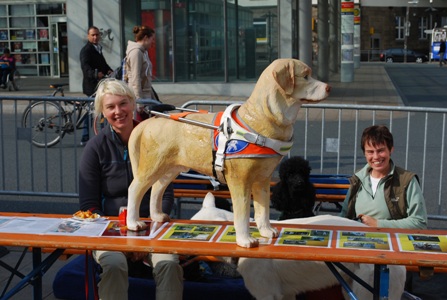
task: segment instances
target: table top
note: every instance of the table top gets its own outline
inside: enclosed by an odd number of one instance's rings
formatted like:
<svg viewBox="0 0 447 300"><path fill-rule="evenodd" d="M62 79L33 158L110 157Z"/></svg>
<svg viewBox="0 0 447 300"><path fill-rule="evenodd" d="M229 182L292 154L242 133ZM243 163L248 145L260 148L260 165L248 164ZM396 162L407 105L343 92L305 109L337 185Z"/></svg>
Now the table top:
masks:
<svg viewBox="0 0 447 300"><path fill-rule="evenodd" d="M239 257L288 259L297 260L309 260L335 262L346 262L399 265L434 267L447 267L447 248L440 251L400 251L396 233L406 234L438 236L444 239L447 234L447 230L413 230L382 228L310 225L284 224L273 224L279 230L286 228L329 230L333 232L330 247L323 247L275 245L275 239L269 244L261 244L256 248L242 248L233 243L225 243L194 241L170 241L157 239L169 229L169 225L174 223L191 224L208 224L223 225L216 236L220 235L224 230L226 225L232 225L232 222L221 222L181 220L173 220L153 239L98 236L79 236L39 234L0 233L0 245L42 248L56 248L82 250L101 250L139 252L166 253L189 255ZM392 250L337 248L337 231L385 233L389 233ZM69 215L46 214L0 213L0 216L11 217L34 217L57 218L69 218Z"/></svg>

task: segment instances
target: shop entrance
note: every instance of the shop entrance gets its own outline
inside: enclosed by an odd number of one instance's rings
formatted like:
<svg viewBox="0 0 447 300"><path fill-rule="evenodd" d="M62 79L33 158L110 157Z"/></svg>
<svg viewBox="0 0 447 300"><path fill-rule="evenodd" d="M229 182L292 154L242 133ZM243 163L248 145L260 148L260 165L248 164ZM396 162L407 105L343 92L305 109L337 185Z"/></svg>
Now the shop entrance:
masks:
<svg viewBox="0 0 447 300"><path fill-rule="evenodd" d="M52 76L59 77L69 76L68 58L67 29L67 24L65 18L54 18L51 20L52 46L52 59L53 63L51 72Z"/></svg>

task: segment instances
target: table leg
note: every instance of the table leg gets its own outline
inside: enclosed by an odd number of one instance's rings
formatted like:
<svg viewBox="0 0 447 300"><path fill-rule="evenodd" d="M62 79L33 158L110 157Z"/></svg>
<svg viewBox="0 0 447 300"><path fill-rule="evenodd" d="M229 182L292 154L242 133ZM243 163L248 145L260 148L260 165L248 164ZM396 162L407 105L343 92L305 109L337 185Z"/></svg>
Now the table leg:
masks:
<svg viewBox="0 0 447 300"><path fill-rule="evenodd" d="M33 292L34 300L42 300L42 275L44 274L37 274L37 272L35 278L34 276L33 285ZM42 260L42 255L41 248L32 248L32 255L33 269L37 269Z"/></svg>
<svg viewBox="0 0 447 300"><path fill-rule="evenodd" d="M37 300L37 299L42 300L42 283L41 278L46 272L63 253L65 249L57 249L52 252L45 260L41 261L41 248L33 248L33 266L33 270L27 275L23 277L21 281L0 299L0 300L4 300L9 299L30 283L34 284L34 299ZM40 282L40 287L36 287ZM34 250L37 249L35 252Z"/></svg>
<svg viewBox="0 0 447 300"><path fill-rule="evenodd" d="M389 268L385 265L380 265L375 264L374 267L374 300L387 300L389 297Z"/></svg>
<svg viewBox="0 0 447 300"><path fill-rule="evenodd" d="M330 270L334 275L342 286L346 291L349 296L350 296L351 300L358 300L356 296L353 292L351 288L343 278L340 274L335 268L332 262L325 262L328 267Z"/></svg>
<svg viewBox="0 0 447 300"><path fill-rule="evenodd" d="M26 277L25 276L25 275L18 271L19 268L23 259L28 251L28 247L25 247L23 251L14 268L10 266L2 261L0 261L0 266L4 268L11 273L6 284L5 285L2 293L0 296L1 299L5 294L8 289L10 284L15 276L22 278Z"/></svg>

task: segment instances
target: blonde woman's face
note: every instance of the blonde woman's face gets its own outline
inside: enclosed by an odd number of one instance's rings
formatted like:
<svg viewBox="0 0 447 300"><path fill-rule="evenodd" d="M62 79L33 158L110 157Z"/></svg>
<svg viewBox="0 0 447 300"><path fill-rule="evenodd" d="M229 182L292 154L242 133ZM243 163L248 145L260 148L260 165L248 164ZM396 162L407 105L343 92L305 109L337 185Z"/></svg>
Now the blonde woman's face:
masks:
<svg viewBox="0 0 447 300"><path fill-rule="evenodd" d="M109 94L105 94L103 98L102 107L102 112L104 116L115 131L120 132L128 127L133 128L133 118L134 106L131 102L127 96L115 95Z"/></svg>

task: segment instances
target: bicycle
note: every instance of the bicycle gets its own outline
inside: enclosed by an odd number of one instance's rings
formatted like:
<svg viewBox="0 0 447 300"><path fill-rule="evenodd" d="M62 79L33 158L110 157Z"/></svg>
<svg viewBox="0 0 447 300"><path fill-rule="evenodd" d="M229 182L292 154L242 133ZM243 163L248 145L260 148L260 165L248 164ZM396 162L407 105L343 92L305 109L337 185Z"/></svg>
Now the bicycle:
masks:
<svg viewBox="0 0 447 300"><path fill-rule="evenodd" d="M22 127L31 129L32 135L31 140L34 145L41 148L54 146L67 134L75 132L75 130L82 129L84 125L82 121L93 112L93 102L86 101L84 102L78 102L64 101L65 105L63 107L62 102L42 101L37 101L29 104L24 111L22 118ZM64 86L69 84L51 84L50 88L55 89L51 96L55 97L59 94L64 98ZM72 108L67 109L70 104Z"/></svg>
<svg viewBox="0 0 447 300"><path fill-rule="evenodd" d="M6 86L7 87L9 91L16 90L14 91L19 91L20 87L20 81L21 77L19 71L16 69L14 69L7 75Z"/></svg>

